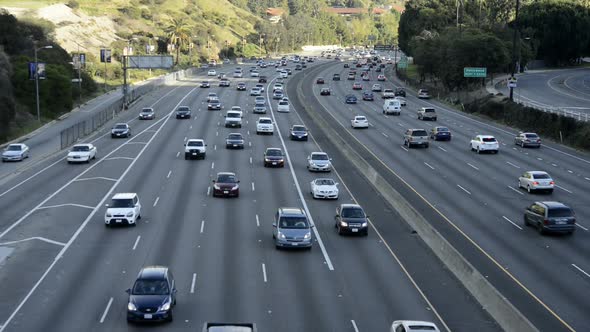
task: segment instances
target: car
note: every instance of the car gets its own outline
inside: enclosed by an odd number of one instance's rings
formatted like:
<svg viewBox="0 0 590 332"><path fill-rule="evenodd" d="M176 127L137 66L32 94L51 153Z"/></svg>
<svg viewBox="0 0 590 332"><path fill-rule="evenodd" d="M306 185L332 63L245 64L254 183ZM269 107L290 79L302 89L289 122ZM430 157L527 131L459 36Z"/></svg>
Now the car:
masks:
<svg viewBox="0 0 590 332"><path fill-rule="evenodd" d="M243 137L241 133L229 133L227 137L226 138L226 149L244 149L244 141Z"/></svg>
<svg viewBox="0 0 590 332"><path fill-rule="evenodd" d="M370 81L370 77L368 73L363 74L365 75L361 75L361 79L364 81Z"/></svg>
<svg viewBox="0 0 590 332"><path fill-rule="evenodd" d="M381 74L380 73L377 77L377 80L380 81L385 81L386 79L385 75Z"/></svg>
<svg viewBox="0 0 590 332"><path fill-rule="evenodd" d="M336 209L335 222L335 228L337 229L339 236L347 233L354 234L360 234L364 236L368 235L368 217L365 213L361 206L356 204L342 204Z"/></svg>
<svg viewBox="0 0 590 332"><path fill-rule="evenodd" d="M203 139L188 139L184 145L185 147L185 152L184 156L185 160L196 158L194 159L205 159L206 155L206 147L207 145Z"/></svg>
<svg viewBox="0 0 590 332"><path fill-rule="evenodd" d="M313 242L311 229L313 227L310 223L305 212L299 208L280 207L275 215L275 218L273 222L273 233L272 235L277 249L286 247L291 248L304 248L311 249Z"/></svg>
<svg viewBox="0 0 590 332"><path fill-rule="evenodd" d="M155 119L155 113L153 109L154 108L144 108L140 111L139 116L139 120L151 120Z"/></svg>
<svg viewBox="0 0 590 332"><path fill-rule="evenodd" d="M399 101L400 102L400 106L407 106L407 102L405 98L406 97L397 96L392 99L394 99Z"/></svg>
<svg viewBox="0 0 590 332"><path fill-rule="evenodd" d="M334 74L333 75L333 81L340 81L340 74L336 73Z"/></svg>
<svg viewBox="0 0 590 332"><path fill-rule="evenodd" d="M126 317L128 322L166 321L170 322L173 321L173 309L176 304L176 298L177 290L175 281L169 268L164 266L148 266L141 269L131 289L125 290L128 295L127 313Z"/></svg>
<svg viewBox="0 0 590 332"><path fill-rule="evenodd" d="M307 128L303 125L293 125L290 130L290 139L293 140L300 140L307 141L308 139L308 132Z"/></svg>
<svg viewBox="0 0 590 332"><path fill-rule="evenodd" d="M191 109L187 106L179 106L176 111L176 119L190 119L191 117Z"/></svg>
<svg viewBox="0 0 590 332"><path fill-rule="evenodd" d="M262 96L256 96L255 99L255 105L256 103L261 104L266 104L266 99Z"/></svg>
<svg viewBox="0 0 590 332"><path fill-rule="evenodd" d="M526 208L524 214L524 222L525 226L533 226L538 230L540 234L550 233L563 233L572 234L576 228L576 218L573 209L563 203L555 201L538 201L540 202L535 202Z"/></svg>
<svg viewBox="0 0 590 332"><path fill-rule="evenodd" d="M26 144L18 143L13 143L15 144L10 144L6 147L2 153L2 162L11 161L23 161L24 159L29 157L29 148Z"/></svg>
<svg viewBox="0 0 590 332"><path fill-rule="evenodd" d="M130 126L126 123L116 123L111 130L111 136L112 138L125 137L130 137L131 135L131 131ZM27 151L28 153L28 148Z"/></svg>
<svg viewBox="0 0 590 332"><path fill-rule="evenodd" d="M452 135L450 131L447 127L441 126L436 126L431 129L430 134L430 138L436 141L437 141L441 140L450 141L452 137Z"/></svg>
<svg viewBox="0 0 590 332"><path fill-rule="evenodd" d="M236 127L241 128L242 126L242 112L240 111L233 111L231 110L226 112L224 124L225 127Z"/></svg>
<svg viewBox="0 0 590 332"><path fill-rule="evenodd" d="M428 149L429 145L429 138L428 134L425 129L408 129L404 134L404 145L410 148L415 145L419 146L423 146Z"/></svg>
<svg viewBox="0 0 590 332"><path fill-rule="evenodd" d="M256 133L257 135L262 134L267 134L273 135L274 133L274 126L271 118L267 117L261 117L257 120L256 127Z"/></svg>
<svg viewBox="0 0 590 332"><path fill-rule="evenodd" d="M288 78L288 72L284 70L280 70L280 73L279 74L281 78Z"/></svg>
<svg viewBox="0 0 590 332"><path fill-rule="evenodd" d="M355 80L356 75L353 73L349 73L347 76L347 80Z"/></svg>
<svg viewBox="0 0 590 332"><path fill-rule="evenodd" d="M226 78L227 77L225 73L221 72L220 71L217 75L217 78L222 79L222 78Z"/></svg>
<svg viewBox="0 0 590 332"><path fill-rule="evenodd" d="M366 117L361 115L357 115L351 120L351 124L352 128L367 128L369 127L369 123L367 118Z"/></svg>
<svg viewBox="0 0 590 332"><path fill-rule="evenodd" d="M490 135L478 135L470 141L470 147L472 151L476 151L478 154L482 152L489 151L497 154L499 150L499 144L495 137Z"/></svg>
<svg viewBox="0 0 590 332"><path fill-rule="evenodd" d="M351 94L345 96L345 103L348 104L356 104L357 102L357 97L355 95Z"/></svg>
<svg viewBox="0 0 590 332"><path fill-rule="evenodd" d="M106 204L107 209L104 218L106 227L125 224L132 226L136 226L137 220L141 220L141 204L138 195L135 193L117 193L112 198L110 204Z"/></svg>
<svg viewBox="0 0 590 332"><path fill-rule="evenodd" d="M400 320L397 320L393 322L389 331L392 332L441 332L438 328L434 323L430 322L422 321Z"/></svg>
<svg viewBox="0 0 590 332"><path fill-rule="evenodd" d="M373 84L372 89L371 87L371 91L376 92L380 92L382 91L382 87L381 84Z"/></svg>
<svg viewBox="0 0 590 332"><path fill-rule="evenodd" d="M259 88L255 87L254 87L252 88L251 88L250 92L250 96L259 96L263 93L262 92Z"/></svg>
<svg viewBox="0 0 590 332"><path fill-rule="evenodd" d="M68 163L78 163L82 162L89 163L91 159L96 159L97 148L93 144L87 143L85 144L77 144L72 147L68 153L66 159Z"/></svg>
<svg viewBox="0 0 590 332"><path fill-rule="evenodd" d="M299 64L298 63L295 67L295 70L298 71L302 70L302 66Z"/></svg>
<svg viewBox="0 0 590 332"><path fill-rule="evenodd" d="M331 91L330 88L326 88L328 87L324 88L321 88L320 93L320 95L327 96L331 95Z"/></svg>
<svg viewBox="0 0 590 332"><path fill-rule="evenodd" d="M213 188L213 197L239 197L239 181L234 173L230 172L218 172L215 178L212 182L214 183Z"/></svg>
<svg viewBox="0 0 590 332"><path fill-rule="evenodd" d="M374 96L372 92L368 91L364 92L363 92L362 96L362 100L367 101L372 101L374 100Z"/></svg>
<svg viewBox="0 0 590 332"><path fill-rule="evenodd" d="M236 89L236 90L241 91L246 91L247 87L245 83L241 82L237 84Z"/></svg>
<svg viewBox="0 0 590 332"><path fill-rule="evenodd" d="M316 79L316 84L323 84L325 83L324 78L320 77Z"/></svg>
<svg viewBox="0 0 590 332"><path fill-rule="evenodd" d="M257 83L255 86L256 88L260 89L261 93L265 91L264 84Z"/></svg>
<svg viewBox="0 0 590 332"><path fill-rule="evenodd" d="M523 148L528 147L533 147L540 148L541 146L541 140L539 136L535 133L529 132L522 132L515 136L514 144L519 145Z"/></svg>
<svg viewBox="0 0 590 332"><path fill-rule="evenodd" d="M343 68L348 68L351 66L347 63L344 63Z"/></svg>
<svg viewBox="0 0 590 332"><path fill-rule="evenodd" d="M284 91L283 90L284 88L282 83L278 83L278 82L273 85L273 92L277 91L278 90Z"/></svg>
<svg viewBox="0 0 590 332"><path fill-rule="evenodd" d="M215 76L217 75L215 70L212 69L208 71L207 76Z"/></svg>
<svg viewBox="0 0 590 332"><path fill-rule="evenodd" d="M209 81L202 81L200 85L201 88L210 88L210 84Z"/></svg>
<svg viewBox="0 0 590 332"><path fill-rule="evenodd" d="M222 78L219 83L219 87L230 87L230 81L226 78Z"/></svg>
<svg viewBox="0 0 590 332"><path fill-rule="evenodd" d="M538 191L545 191L549 193L552 193L554 189L555 183L554 181L548 173L543 171L526 171L520 176L518 180L518 184L519 188L524 188L530 193Z"/></svg>
<svg viewBox="0 0 590 332"><path fill-rule="evenodd" d="M429 91L426 89L419 89L418 94L418 98L421 99L429 99L430 97Z"/></svg>
<svg viewBox="0 0 590 332"><path fill-rule="evenodd" d="M260 75L258 71L256 70L254 70L250 72L250 76L253 77L259 77Z"/></svg>
<svg viewBox="0 0 590 332"><path fill-rule="evenodd" d="M214 99L219 99L218 95L216 94L218 93L213 92L209 92L207 96L207 102L208 102Z"/></svg>
<svg viewBox="0 0 590 332"><path fill-rule="evenodd" d="M243 74L241 70L237 70L233 72L233 77L236 78L242 78L243 76Z"/></svg>
<svg viewBox="0 0 590 332"><path fill-rule="evenodd" d="M331 159L326 152L312 152L307 158L308 161L307 166L308 171L319 171L330 172L332 168Z"/></svg>
<svg viewBox="0 0 590 332"><path fill-rule="evenodd" d="M288 75L292 75L292 71L291 68L287 68L285 69L288 74Z"/></svg>
<svg viewBox="0 0 590 332"><path fill-rule="evenodd" d="M355 82L354 84L353 82L352 89L355 90L362 90L362 84L359 82Z"/></svg>
<svg viewBox="0 0 590 332"><path fill-rule="evenodd" d="M311 181L310 186L311 194L314 199L338 199L339 192L338 187L339 184L332 179L328 178L318 178Z"/></svg>
<svg viewBox="0 0 590 332"><path fill-rule="evenodd" d="M423 107L418 110L417 115L418 119L421 120L429 120L436 121L437 119L437 115L435 109L431 107Z"/></svg>
<svg viewBox="0 0 590 332"><path fill-rule="evenodd" d="M289 102L289 98L286 96L285 96L279 101L282 101Z"/></svg>
<svg viewBox="0 0 590 332"><path fill-rule="evenodd" d="M390 99L395 98L395 95L393 90L391 89L387 89L387 88L383 90L382 95L382 99Z"/></svg>
<svg viewBox="0 0 590 332"><path fill-rule="evenodd" d="M283 90L281 89L276 89L273 93L273 99L282 99L284 96Z"/></svg>
<svg viewBox="0 0 590 332"><path fill-rule="evenodd" d="M378 66L375 70L375 72L382 72L382 67Z"/></svg>
<svg viewBox="0 0 590 332"><path fill-rule="evenodd" d="M259 83L267 83L267 76L263 75L259 76L258 84Z"/></svg>
<svg viewBox="0 0 590 332"><path fill-rule="evenodd" d="M264 153L264 157L263 159L264 163L264 167L284 167L285 161L285 157L281 149L279 148L267 148Z"/></svg>
<svg viewBox="0 0 590 332"><path fill-rule="evenodd" d="M208 102L207 107L208 110L221 110L222 106L220 101L217 99L213 99Z"/></svg>
<svg viewBox="0 0 590 332"><path fill-rule="evenodd" d="M282 100L280 101L279 102L277 108L277 112L290 112L290 105L288 101Z"/></svg>
<svg viewBox="0 0 590 332"><path fill-rule="evenodd" d="M209 67L209 65L205 63L201 65L201 68L205 69Z"/></svg>
<svg viewBox="0 0 590 332"><path fill-rule="evenodd" d="M405 89L404 89L400 87L399 87L394 90L394 96L397 96L406 97L406 93Z"/></svg>
<svg viewBox="0 0 590 332"><path fill-rule="evenodd" d="M263 103L255 103L255 105L253 111L254 114L265 114L267 111L266 105Z"/></svg>
<svg viewBox="0 0 590 332"><path fill-rule="evenodd" d="M241 107L239 106L232 106L230 110L233 111L238 112L240 115L240 117L243 117L243 112Z"/></svg>
<svg viewBox="0 0 590 332"><path fill-rule="evenodd" d="M400 101L394 98L395 99L385 99L384 102L382 109L382 113L387 115L390 114L397 115L401 115L401 105Z"/></svg>

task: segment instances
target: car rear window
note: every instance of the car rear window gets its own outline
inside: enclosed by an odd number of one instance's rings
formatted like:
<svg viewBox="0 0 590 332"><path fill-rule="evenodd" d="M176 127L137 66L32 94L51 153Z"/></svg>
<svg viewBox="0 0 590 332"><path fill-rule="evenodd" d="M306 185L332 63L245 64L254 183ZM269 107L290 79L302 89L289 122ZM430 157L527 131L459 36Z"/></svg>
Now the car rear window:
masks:
<svg viewBox="0 0 590 332"><path fill-rule="evenodd" d="M423 110L426 112L434 112L436 111L432 108L427 108Z"/></svg>
<svg viewBox="0 0 590 332"><path fill-rule="evenodd" d="M74 146L72 149L72 151L79 152L85 152L89 151L89 147L87 146Z"/></svg>
<svg viewBox="0 0 590 332"><path fill-rule="evenodd" d="M538 138L539 136L535 134L526 134L524 135L528 138Z"/></svg>
<svg viewBox="0 0 590 332"><path fill-rule="evenodd" d="M496 139L494 138L482 138L482 141L485 142L496 142Z"/></svg>
<svg viewBox="0 0 590 332"><path fill-rule="evenodd" d="M416 130L412 132L412 136L428 136L427 132L424 130Z"/></svg>
<svg viewBox="0 0 590 332"><path fill-rule="evenodd" d="M448 128L440 127L436 130L439 132L448 132L449 130Z"/></svg>
<svg viewBox="0 0 590 332"><path fill-rule="evenodd" d="M560 207L558 208L550 208L548 211L548 217L572 217L573 215L573 213L571 209L566 207Z"/></svg>
<svg viewBox="0 0 590 332"><path fill-rule="evenodd" d="M536 179L550 179L550 176L547 174L533 174L533 178Z"/></svg>

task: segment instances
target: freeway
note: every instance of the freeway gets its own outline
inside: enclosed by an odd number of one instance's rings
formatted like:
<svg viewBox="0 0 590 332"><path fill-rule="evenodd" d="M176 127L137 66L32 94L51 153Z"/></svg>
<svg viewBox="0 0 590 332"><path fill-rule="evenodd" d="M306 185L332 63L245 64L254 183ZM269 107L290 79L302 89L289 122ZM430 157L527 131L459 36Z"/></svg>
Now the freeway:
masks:
<svg viewBox="0 0 590 332"><path fill-rule="evenodd" d="M275 136L259 136L255 134L256 115L252 114L253 98L235 89L236 81L232 79L232 87L201 89L196 85L205 77L197 76L148 94L129 110L120 114L117 122L128 121L134 134L130 139L112 139L106 129L89 138L98 148L99 158L87 165L68 165L58 152L0 185L0 279L0 331L107 331L140 330L142 326L128 325L125 318L126 294L140 268L158 263L171 267L178 285L178 302L171 325L158 325L155 329L197 331L205 321L254 321L262 331L386 331L394 319L421 319L435 322L444 330L499 331L498 327L444 266L344 159L334 159L335 171L329 175L341 184L339 201L312 200L309 194L309 182L320 175L310 173L305 169L306 156L313 151L323 150L321 134L306 143L287 140L289 127L302 121L298 112L275 114L276 101L269 101L276 127ZM275 250L271 237L272 217L280 206L304 207L315 224L314 248L310 251ZM339 237L334 230L334 211L338 204L357 200L372 197L365 207L371 216L372 226L368 237ZM142 218L137 227L105 228L103 218L105 205L115 192L137 192L142 204ZM222 111L207 111L205 97L210 90L218 93L225 109L238 104L245 112L243 129L224 129ZM234 199L212 198L211 182L216 172L235 171L240 180L241 197ZM183 160L183 143L190 138L204 138L209 145L206 160ZM288 155L286 168L269 169L262 166L262 155L266 147L281 147ZM225 150L224 138L233 131L241 132L246 139L245 150ZM173 112L179 105L189 105L194 112L190 120L175 120ZM151 121L140 121L135 118L142 107L153 107L158 117ZM287 86L295 85L304 75L287 79ZM262 72L275 77L274 67ZM246 77L249 86L255 82Z"/></svg>
<svg viewBox="0 0 590 332"><path fill-rule="evenodd" d="M315 85L315 77L331 78L335 72L346 78L347 71L339 62L308 72L308 78L301 85L305 100L313 105L313 111L320 114L347 138L361 146L363 154L368 155L373 165L389 177L392 184L402 191L420 212L427 216L432 225L450 241L536 326L544 330L575 330L584 331L590 329L590 304L586 296L590 282L589 237L590 207L585 196L590 190L590 156L546 141L541 149L524 149L514 145L513 139L518 130L488 123L488 121L457 112L433 100L421 100L408 91L408 106L403 107L401 116L386 116L382 114L382 100L378 94L375 101L360 101L355 105L344 104L344 96L351 93L361 94L352 90L352 80L333 81L328 78L326 85ZM574 236L540 236L537 232L523 224L523 210L533 202L546 200L562 201L575 209L578 227ZM450 142L430 142L430 148L406 148L403 144L403 132L409 128L423 128L427 130L436 125L448 126L454 137ZM517 187L518 176L528 170L546 170L556 180L557 188L551 195L531 194ZM499 154L480 155L470 151L469 140L478 134L492 134L501 142ZM425 106L434 106L438 114L438 122L418 121L416 111ZM351 129L350 120L356 115L366 115L371 125L369 129ZM332 96L320 96L319 89L328 85L332 90ZM374 72L371 81L362 84L366 91L376 82ZM385 87L401 86L396 79L384 83Z"/></svg>

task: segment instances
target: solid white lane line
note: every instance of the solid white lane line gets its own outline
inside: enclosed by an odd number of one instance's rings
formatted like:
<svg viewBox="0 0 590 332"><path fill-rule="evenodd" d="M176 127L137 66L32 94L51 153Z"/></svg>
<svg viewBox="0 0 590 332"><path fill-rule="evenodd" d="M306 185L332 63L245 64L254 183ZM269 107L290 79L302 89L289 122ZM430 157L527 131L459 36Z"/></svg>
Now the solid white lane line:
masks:
<svg viewBox="0 0 590 332"><path fill-rule="evenodd" d="M153 204L153 206L154 208L157 204L159 200L159 195L155 200Z"/></svg>
<svg viewBox="0 0 590 332"><path fill-rule="evenodd" d="M251 156L249 159L250 164L252 164L253 163L252 158Z"/></svg>
<svg viewBox="0 0 590 332"><path fill-rule="evenodd" d="M458 184L457 185L457 186L468 194L471 195L471 193L467 190Z"/></svg>
<svg viewBox="0 0 590 332"><path fill-rule="evenodd" d="M445 152L447 152L447 150L439 146L438 147L439 149Z"/></svg>
<svg viewBox="0 0 590 332"><path fill-rule="evenodd" d="M436 169L434 167L425 162L424 163L424 164L433 170Z"/></svg>
<svg viewBox="0 0 590 332"><path fill-rule="evenodd" d="M256 217L256 224L258 228L260 226L259 217L257 213L255 217Z"/></svg>
<svg viewBox="0 0 590 332"><path fill-rule="evenodd" d="M262 269L263 275L263 279L266 284L267 281L267 275L265 265L266 264L262 263Z"/></svg>
<svg viewBox="0 0 590 332"><path fill-rule="evenodd" d="M557 187L569 193L573 193L573 192L565 188L558 185L554 185Z"/></svg>
<svg viewBox="0 0 590 332"><path fill-rule="evenodd" d="M571 265L578 270L584 274L588 277L590 278L590 274L586 272L575 264L572 263Z"/></svg>
<svg viewBox="0 0 590 332"><path fill-rule="evenodd" d="M580 228L584 230L584 231L588 231L589 229L583 226L576 222L576 223L575 225Z"/></svg>
<svg viewBox="0 0 590 332"><path fill-rule="evenodd" d="M192 280L191 284L190 293L194 293L195 289L196 281L196 273L193 273Z"/></svg>
<svg viewBox="0 0 590 332"><path fill-rule="evenodd" d="M476 170L479 170L479 168L475 166L470 163L467 163L468 165Z"/></svg>
<svg viewBox="0 0 590 332"><path fill-rule="evenodd" d="M555 167L558 167L558 165L554 163L550 164Z"/></svg>
<svg viewBox="0 0 590 332"><path fill-rule="evenodd" d="M508 161L506 161L506 163L518 169L520 169L520 167L519 166L512 163Z"/></svg>
<svg viewBox="0 0 590 332"><path fill-rule="evenodd" d="M382 132L381 134L385 137L389 138L387 137L389 137L386 133Z"/></svg>
<svg viewBox="0 0 590 332"><path fill-rule="evenodd" d="M589 181L590 181L590 178L586 177L584 178Z"/></svg>
<svg viewBox="0 0 590 332"><path fill-rule="evenodd" d="M176 158L178 158L180 154L180 151L178 151L176 155Z"/></svg>
<svg viewBox="0 0 590 332"><path fill-rule="evenodd" d="M359 330L354 320L351 320L351 322L355 332L359 332Z"/></svg>
<svg viewBox="0 0 590 332"><path fill-rule="evenodd" d="M109 300L107 305L101 317L100 322L100 323L104 323L104 321L112 304L113 300L112 296Z"/></svg>
<svg viewBox="0 0 590 332"><path fill-rule="evenodd" d="M507 220L509 222L514 226L520 229L521 231L522 229L522 227L521 227L512 221L508 218L504 216L503 215L503 219Z"/></svg>
<svg viewBox="0 0 590 332"><path fill-rule="evenodd" d="M76 182L81 181L101 180L105 180L114 182L118 181L116 179L105 177L91 177L89 178L82 178L75 180Z"/></svg>
<svg viewBox="0 0 590 332"><path fill-rule="evenodd" d="M38 210L45 209L57 208L62 207L68 206L79 207L93 210L94 208L94 207L78 204L70 203L72 204L62 204L50 206L44 206L38 207Z"/></svg>
<svg viewBox="0 0 590 332"><path fill-rule="evenodd" d="M205 220L202 220L200 229L200 233L203 233L204 231Z"/></svg>
<svg viewBox="0 0 590 332"><path fill-rule="evenodd" d="M44 168L34 174L17 184L0 194L0 198L1 197L13 190L32 179L33 178L39 174L43 172L53 166L61 162L63 162L63 159L60 158L60 159Z"/></svg>
<svg viewBox="0 0 590 332"><path fill-rule="evenodd" d="M133 160L133 158L129 157L109 157L111 158L107 158L101 159L105 161L116 160ZM122 146L124 146L123 144Z"/></svg>
<svg viewBox="0 0 590 332"><path fill-rule="evenodd" d="M211 195L210 194L211 186L208 186L207 191L207 196Z"/></svg>
<svg viewBox="0 0 590 332"><path fill-rule="evenodd" d="M211 167L211 169L214 169L214 162L212 162Z"/></svg>
<svg viewBox="0 0 590 332"><path fill-rule="evenodd" d="M170 178L171 174L171 170L170 169L166 177L166 178Z"/></svg>
<svg viewBox="0 0 590 332"><path fill-rule="evenodd" d="M141 238L141 237L142 236L138 235L136 240L133 246L132 250L136 250L136 249Z"/></svg>
<svg viewBox="0 0 590 332"><path fill-rule="evenodd" d="M516 192L521 195L524 195L524 193L517 189L512 187L513 186L507 186L508 188Z"/></svg>
<svg viewBox="0 0 590 332"><path fill-rule="evenodd" d="M254 182L251 183L252 191L255 191L255 186Z"/></svg>

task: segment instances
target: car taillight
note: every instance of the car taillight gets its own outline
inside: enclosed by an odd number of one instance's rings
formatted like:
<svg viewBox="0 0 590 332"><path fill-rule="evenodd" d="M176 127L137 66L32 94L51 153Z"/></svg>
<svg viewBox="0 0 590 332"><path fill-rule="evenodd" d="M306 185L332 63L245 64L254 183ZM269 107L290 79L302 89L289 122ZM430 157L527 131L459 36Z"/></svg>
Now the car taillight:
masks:
<svg viewBox="0 0 590 332"><path fill-rule="evenodd" d="M539 185L539 182L535 181L533 183L534 186Z"/></svg>
<svg viewBox="0 0 590 332"><path fill-rule="evenodd" d="M554 181L550 181L550 184L553 185L556 183Z"/></svg>

